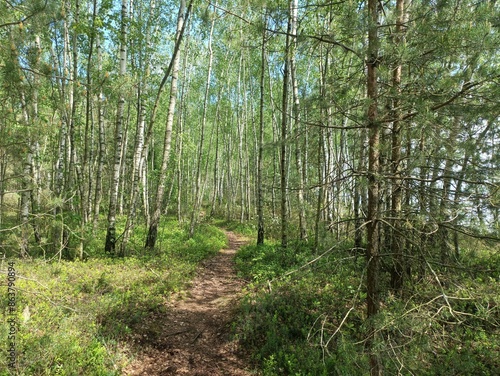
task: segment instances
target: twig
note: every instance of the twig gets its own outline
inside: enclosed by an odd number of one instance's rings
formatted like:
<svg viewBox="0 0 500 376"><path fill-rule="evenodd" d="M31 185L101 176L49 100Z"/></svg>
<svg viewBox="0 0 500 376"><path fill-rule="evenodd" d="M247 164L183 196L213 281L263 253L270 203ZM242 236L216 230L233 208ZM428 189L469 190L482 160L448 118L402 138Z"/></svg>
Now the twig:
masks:
<svg viewBox="0 0 500 376"><path fill-rule="evenodd" d="M344 317L341 322L337 328L327 341L325 344L325 348L327 348L330 342L333 338L340 330L351 312L354 308L354 306L352 306L344 316Z"/></svg>
<svg viewBox="0 0 500 376"><path fill-rule="evenodd" d="M202 333L203 333L204 329L200 331L199 331L192 341L191 344L195 343L195 341L199 338Z"/></svg>
<svg viewBox="0 0 500 376"><path fill-rule="evenodd" d="M167 334L165 334L165 337L175 336L181 334L188 332L190 331L187 329L185 330L183 330Z"/></svg>

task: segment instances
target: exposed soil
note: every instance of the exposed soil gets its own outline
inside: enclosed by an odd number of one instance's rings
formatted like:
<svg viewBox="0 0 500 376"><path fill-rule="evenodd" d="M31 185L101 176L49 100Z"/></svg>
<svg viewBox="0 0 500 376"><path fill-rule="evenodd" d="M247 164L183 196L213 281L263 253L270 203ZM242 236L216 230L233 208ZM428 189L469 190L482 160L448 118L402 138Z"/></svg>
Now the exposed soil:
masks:
<svg viewBox="0 0 500 376"><path fill-rule="evenodd" d="M141 341L142 350L138 356L125 370L124 375L142 375L243 376L252 375L244 355L236 342L230 339L230 327L234 317L234 308L241 292L244 282L236 276L233 259L237 249L246 242L230 231L226 232L229 242L229 249L223 249L215 256L202 264L192 285L188 290L175 296L167 303L168 307L167 314L156 318Z"/></svg>

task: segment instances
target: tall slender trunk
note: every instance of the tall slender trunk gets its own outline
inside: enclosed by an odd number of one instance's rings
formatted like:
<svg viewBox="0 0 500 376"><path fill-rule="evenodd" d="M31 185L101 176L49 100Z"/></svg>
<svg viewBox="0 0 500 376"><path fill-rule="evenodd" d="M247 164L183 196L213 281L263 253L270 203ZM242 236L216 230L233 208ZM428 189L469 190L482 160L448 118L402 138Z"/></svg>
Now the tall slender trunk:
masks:
<svg viewBox="0 0 500 376"><path fill-rule="evenodd" d="M68 189L72 192L79 191L79 195L80 201L82 201L82 186L80 183L80 166L78 166L77 153L77 143L76 139L77 133L76 129L77 109L79 102L79 92L78 41L78 34L76 26L80 20L80 5L79 0L76 0L75 5L74 17L72 27L73 31L71 41L68 40L68 45L72 44L70 48L72 57L71 61L72 65L71 73L71 82L72 80L70 95L71 95L70 106L71 112L69 124L69 160L68 183ZM69 200L68 202L70 211L75 211L74 203L75 204L74 200ZM74 197L79 197L74 195Z"/></svg>
<svg viewBox="0 0 500 376"><path fill-rule="evenodd" d="M324 207L324 167L325 162L324 145L324 130L322 126L317 128L318 133L317 148L317 180L318 192L316 204L316 208L314 238L314 249L318 251L320 243L320 238L323 209ZM327 75L329 64L329 49L327 48L324 54L324 46L320 45L320 52L319 66L320 74L320 86L319 90L322 97L326 97L327 91L326 85L327 79ZM320 114L322 122L326 120L328 116L327 110L322 107Z"/></svg>
<svg viewBox="0 0 500 376"><path fill-rule="evenodd" d="M85 118L84 141L84 146L81 177L82 192L80 206L80 236L78 250L80 260L84 259L84 250L85 226L89 220L90 214L92 210L92 202L91 198L92 194L93 173L92 168L92 158L93 142L94 124L92 112L92 98L94 94L94 90L92 76L92 64L94 49L94 43L97 30L96 31L95 21L97 14L97 1L93 0L92 8L93 7L91 19L92 25L92 29L89 40L89 50L87 58L86 77L86 83L87 89L85 95Z"/></svg>
<svg viewBox="0 0 500 376"><path fill-rule="evenodd" d="M460 119L457 116L453 121L452 127L445 149L447 157L445 163L442 173L444 176L442 186L442 191L439 204L438 213L438 237L441 253L441 261L444 265L448 260L451 254L452 246L449 237L449 230L447 226L448 222L450 222L450 215L448 209L453 201L452 194L452 180L451 176L454 166L454 160L449 156L453 155L453 151L456 145L456 142L460 127ZM439 170L436 166L436 171L440 171Z"/></svg>
<svg viewBox="0 0 500 376"><path fill-rule="evenodd" d="M213 169L213 189L211 202L210 217L214 217L216 214L217 200L219 196L219 190L220 186L219 181L219 155L220 137L219 139L220 133L220 124L219 117L217 117L215 127L216 127L215 132L216 132L215 137L215 155Z"/></svg>
<svg viewBox="0 0 500 376"><path fill-rule="evenodd" d="M94 94L93 79L92 80L93 63L92 65L95 44L96 34L97 32L95 22L97 14L97 0L93 0L93 8L91 17L92 27L89 40L89 51L87 56L86 79L86 83L87 89L85 95L85 118L84 141L84 145L82 165L82 178L83 194L82 201L80 205L81 215L81 227L83 228L89 219L89 215L91 211L91 206L92 200L90 199L92 190L92 150L93 146L91 137L92 137L94 125L92 111L92 98Z"/></svg>
<svg viewBox="0 0 500 376"><path fill-rule="evenodd" d="M29 237L30 233L29 229L30 211L32 196L32 174L31 176L33 161L33 157L31 147L31 138L30 133L28 130L27 145L28 152L24 160L22 180L22 187L20 205L21 234L20 247L20 255L22 258L29 256ZM23 119L25 126L29 127L29 117L24 92L21 95Z"/></svg>
<svg viewBox="0 0 500 376"><path fill-rule="evenodd" d="M228 221L232 219L232 208L234 207L236 194L234 188L234 177L232 161L233 150L233 138L231 132L227 132L226 137L226 142L225 142L227 146L226 151L226 155L225 160L227 161L226 166L227 175L226 184L226 194L227 198L226 203L226 217ZM228 123L231 124L231 114L228 117Z"/></svg>
<svg viewBox="0 0 500 376"><path fill-rule="evenodd" d="M258 218L257 239L257 245L264 245L265 230L264 225L263 202L263 179L262 175L263 165L263 155L264 133L264 85L265 73L266 51L266 39L267 17L267 13L265 10L264 19L264 25L262 33L261 60L261 68L259 85L260 85L259 121L258 142L257 176L257 214Z"/></svg>
<svg viewBox="0 0 500 376"><path fill-rule="evenodd" d="M237 103L238 101L236 115L238 142L238 182L240 205L240 212L239 219L240 223L243 223L244 219L245 202L244 187L243 152L243 135L245 127L245 123L244 114L240 105L239 104L242 100L242 87L241 80L242 82L243 60L243 52L240 53L238 75L237 88L237 96L238 94ZM240 40L242 40L242 31L240 28Z"/></svg>
<svg viewBox="0 0 500 376"><path fill-rule="evenodd" d="M137 107L138 115L135 139L134 152L131 175L132 177L132 182L129 199L129 210L122 241L120 246L121 248L120 253L125 256L127 245L135 225L135 221L138 197L140 196L141 182L143 175L143 165L145 162L145 153L143 153L145 146L146 107L146 98L149 92L146 81L149 77L151 58L151 54L146 52L144 58L139 61L139 68L141 72L137 88ZM154 14L156 10L156 2L154 0L150 1L149 18L146 29L148 34L145 37L145 50L148 51L151 49L151 35L154 31L150 27L151 25L150 20L154 19Z"/></svg>
<svg viewBox="0 0 500 376"><path fill-rule="evenodd" d="M145 247L151 249L155 246L157 238L157 232L163 206L163 202L166 185L166 178L168 170L168 163L170 158L172 131L174 121L175 109L177 99L178 83L178 75L180 63L180 57L178 53L174 57L172 67L171 88L166 127L165 129L162 162L159 175L156 195L154 205L154 209L151 216L149 226ZM176 42L180 42L186 20L184 13L186 6L185 0L181 0L178 15L176 37Z"/></svg>
<svg viewBox="0 0 500 376"><path fill-rule="evenodd" d="M54 74L53 79L57 84L59 99L59 110L61 118L61 125L59 135L57 154L57 158L54 167L54 190L55 194L58 199L54 209L54 213L57 219L61 219L61 225L57 224L54 228L53 235L53 243L56 247L59 245L58 251L60 255L66 248L68 241L69 235L68 231L62 222L64 217L63 214L64 206L66 206L66 192L69 191L68 186L70 145L68 133L69 133L70 113L68 109L72 107L72 97L70 87L71 80L68 74L68 65L70 64L69 51L69 27L67 17L63 18L63 31L62 40L63 46L62 61L59 61L59 56L55 55L59 40L54 34L55 48L51 46L51 53L54 66Z"/></svg>
<svg viewBox="0 0 500 376"><path fill-rule="evenodd" d="M211 25L208 43L209 58L208 63L207 76L205 88L202 119L201 122L200 137L199 141L195 173L195 188L193 206L191 213L189 236L192 237L194 233L195 227L198 220L202 197L201 196L201 167L203 152L207 114L208 100L210 85L210 81L212 73L213 52L212 45L212 40L215 22L215 17L211 20Z"/></svg>
<svg viewBox="0 0 500 376"><path fill-rule="evenodd" d="M363 248L363 228L364 218L362 215L366 205L365 194L361 180L361 177L356 177L354 185L354 207L355 229L355 247L357 252ZM366 156L365 152L366 140L366 129L361 129L358 134L359 140L359 153L357 169L358 172L362 171L366 168L365 161Z"/></svg>
<svg viewBox="0 0 500 376"><path fill-rule="evenodd" d="M291 24L291 34L292 36L290 58L290 68L292 84L293 104L293 109L292 107L294 130L297 136L295 138L295 160L296 164L298 181L297 196L298 198L299 224L300 239L307 241L308 237L307 231L304 194L304 171L302 159L301 139L299 136L301 131L300 126L300 102L298 90L298 83L295 56L297 48L297 25L298 1L294 0L290 2Z"/></svg>
<svg viewBox="0 0 500 376"><path fill-rule="evenodd" d="M401 111L400 106L402 66L402 62L400 60L392 71L392 82L394 94L394 99L392 105L392 112L394 120L392 125L391 154L391 169L392 177L391 208L392 224L390 243L390 247L393 259L393 264L391 272L391 288L397 292L401 293L404 281L404 261L403 248L404 240L401 235L402 210L403 192L401 150L402 146L401 127ZM396 5L396 11L397 15L394 42L398 46L404 42L405 0L397 0Z"/></svg>
<svg viewBox="0 0 500 376"><path fill-rule="evenodd" d="M377 108L378 100L377 80L379 59L378 54L379 45L378 28L378 8L379 2L375 0L368 0L368 13L369 17L367 63L367 95L369 102L367 117L369 134L368 161L368 197L367 220L367 248L366 252L367 262L367 310L368 330L367 347L369 352L370 366L370 376L377 376L382 374L380 360L374 349L375 332L374 317L379 311L380 306L379 287L379 227L380 223L379 212L379 190L380 186L379 175L380 164L379 160L380 154L380 127Z"/></svg>
<svg viewBox="0 0 500 376"><path fill-rule="evenodd" d="M97 229L100 211L100 206L102 199L102 177L104 168L106 147L105 140L104 108L103 104L104 100L104 96L102 88L102 84L104 83L105 77L99 88L99 91L97 101L97 108L98 138L98 145L97 164L95 182L94 202L93 207L94 208L93 215L93 228L94 234ZM102 51L99 37L96 37L97 60L98 72L102 72Z"/></svg>
<svg viewBox="0 0 500 376"><path fill-rule="evenodd" d="M108 217L108 225L105 244L105 251L111 253L115 254L116 238L116 217L118 205L118 201L120 182L120 176L122 161L123 124L124 120L125 98L122 91L118 101L117 107L115 129L114 140L114 156L113 169L110 186ZM119 54L119 75L122 80L124 79L127 71L127 34L128 12L128 4L127 0L122 0L121 7L120 53Z"/></svg>
<svg viewBox="0 0 500 376"><path fill-rule="evenodd" d="M38 124L38 93L39 81L37 75L33 75L31 86L32 90L30 96L25 92L23 87L19 87L19 98L21 106L22 116L22 123L26 129L26 137L25 142L26 150L26 154L23 160L23 171L21 177L20 208L21 233L20 244L20 257L28 257L30 250L30 227L32 227L36 243L40 243L40 236L32 214L36 213L37 208L39 204L39 183L40 167L36 159L39 152L39 145L35 137L36 132L31 129ZM38 69L41 54L40 37L36 34L34 44L36 51L36 57L32 69ZM18 53L14 43L12 42L13 47L12 52L12 59L16 67L20 73L21 69L18 57Z"/></svg>
<svg viewBox="0 0 500 376"><path fill-rule="evenodd" d="M185 92L186 84L182 85L181 93L180 116L179 120L177 138L177 164L176 168L177 182L177 217L179 222L183 221L182 220L182 189L183 171L182 167L183 153L183 133L185 114ZM187 61L187 53L184 62L184 77L186 77L186 73ZM188 79L186 78L186 82Z"/></svg>
<svg viewBox="0 0 500 376"><path fill-rule="evenodd" d="M123 123L124 127L122 131L122 144L121 149L122 151L121 158L120 183L119 182L120 187L118 191L118 195L117 214L122 216L124 212L125 198L125 191L128 181L124 177L127 175L129 167L126 159L128 148L129 138L128 136L129 132L132 103L127 100L125 114L123 119ZM117 251L120 252L121 250Z"/></svg>
<svg viewBox="0 0 500 376"><path fill-rule="evenodd" d="M128 202L129 206L125 228L120 246L120 254L125 256L127 245L134 227L136 214L137 203L137 199L140 193L141 181L143 170L143 165L144 161L143 157L144 141L144 134L146 119L146 115L145 94L142 89L143 84L142 82L138 84L137 97L137 103L138 115L134 149L134 153L131 170L129 176L132 176L132 181L129 198Z"/></svg>
<svg viewBox="0 0 500 376"><path fill-rule="evenodd" d="M288 241L288 191L287 187L288 183L287 179L288 169L287 141L288 131L288 108L290 69L290 61L292 21L292 17L291 2L290 3L287 31L285 45L284 61L283 84L281 111L280 160L280 188L281 196L280 200L281 206L281 247L286 249Z"/></svg>

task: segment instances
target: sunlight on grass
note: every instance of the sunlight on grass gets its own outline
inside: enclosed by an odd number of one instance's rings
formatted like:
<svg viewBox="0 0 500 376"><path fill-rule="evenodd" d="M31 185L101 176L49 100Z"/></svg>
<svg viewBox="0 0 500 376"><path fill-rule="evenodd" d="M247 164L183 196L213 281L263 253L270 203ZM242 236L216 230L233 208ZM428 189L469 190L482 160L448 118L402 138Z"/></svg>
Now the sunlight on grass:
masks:
<svg viewBox="0 0 500 376"><path fill-rule="evenodd" d="M368 367L369 360L365 350L366 292L364 288L364 260L351 254L350 247L334 249L311 264L307 263L318 256L305 244L297 243L284 250L277 244L243 246L235 259L241 276L251 281L247 294L241 303L239 319L234 326L235 335L245 349L250 352L264 375L363 375ZM381 279L388 293L383 298L384 311L377 317L378 332L377 349L383 357L385 373L393 375L404 369L403 374L434 375L494 375L499 366L500 304L500 286L492 272L499 269L499 253L491 251L464 251L461 260L463 268L457 268L453 275L434 266L441 282L441 288L430 271L424 279L409 280L405 288L405 300L395 298L388 288L389 278Z"/></svg>
<svg viewBox="0 0 500 376"><path fill-rule="evenodd" d="M30 261L14 260L16 275L15 317L17 324L16 342L18 375L118 375L137 349L133 347L133 339L141 322L152 315L166 312L165 302L171 294L182 289L193 276L199 261L215 253L226 244L226 237L219 229L202 224L193 238L188 240L186 232L171 220L161 234L162 240L160 247L151 254L145 254L122 258L90 258L85 261L48 262L41 259ZM0 305L2 312L2 323L0 327L0 338L7 338L9 329L6 319L8 314L7 288L3 277ZM7 356L0 358L0 370L7 370ZM1 266L2 274L7 275L7 266L5 260ZM0 371L0 375L10 375L5 371Z"/></svg>

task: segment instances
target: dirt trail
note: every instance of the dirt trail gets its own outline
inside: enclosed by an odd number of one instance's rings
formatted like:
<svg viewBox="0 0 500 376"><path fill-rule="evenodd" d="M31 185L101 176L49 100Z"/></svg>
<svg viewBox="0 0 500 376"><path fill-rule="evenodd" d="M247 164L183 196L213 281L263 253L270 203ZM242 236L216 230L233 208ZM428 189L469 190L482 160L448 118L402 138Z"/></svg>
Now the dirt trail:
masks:
<svg viewBox="0 0 500 376"><path fill-rule="evenodd" d="M144 375L239 376L248 376L253 374L247 370L248 364L243 358L236 343L230 339L230 327L234 314L235 303L243 286L243 282L236 276L233 259L237 249L246 242L228 230L227 234L229 242L228 248L220 250L218 254L203 263L191 287L183 293L185 298L175 297L169 302L168 316L157 320L148 340L144 341L144 350L137 359L126 368L124 375Z"/></svg>

